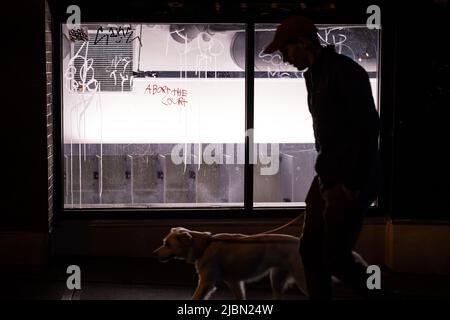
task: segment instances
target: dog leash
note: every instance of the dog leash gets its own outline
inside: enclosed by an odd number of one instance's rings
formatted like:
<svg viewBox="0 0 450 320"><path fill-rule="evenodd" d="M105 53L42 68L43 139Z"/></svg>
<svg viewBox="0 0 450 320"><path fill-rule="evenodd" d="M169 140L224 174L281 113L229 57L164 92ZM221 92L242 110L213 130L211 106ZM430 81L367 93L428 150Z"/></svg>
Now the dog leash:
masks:
<svg viewBox="0 0 450 320"><path fill-rule="evenodd" d="M305 212L302 212L301 214L292 220L285 224L281 226L274 229L256 234L253 235L258 235L274 233L285 228L294 223L300 220L305 214Z"/></svg>

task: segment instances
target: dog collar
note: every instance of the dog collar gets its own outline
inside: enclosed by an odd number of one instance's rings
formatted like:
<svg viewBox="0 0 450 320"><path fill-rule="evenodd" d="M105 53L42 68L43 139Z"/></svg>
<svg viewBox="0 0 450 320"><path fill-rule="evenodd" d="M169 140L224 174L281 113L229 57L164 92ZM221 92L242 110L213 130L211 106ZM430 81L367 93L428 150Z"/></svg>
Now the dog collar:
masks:
<svg viewBox="0 0 450 320"><path fill-rule="evenodd" d="M194 263L203 256L204 253L209 246L213 239L212 235L209 235L206 241L206 243L201 252L196 252L195 248L193 247L190 248L186 261L190 263Z"/></svg>

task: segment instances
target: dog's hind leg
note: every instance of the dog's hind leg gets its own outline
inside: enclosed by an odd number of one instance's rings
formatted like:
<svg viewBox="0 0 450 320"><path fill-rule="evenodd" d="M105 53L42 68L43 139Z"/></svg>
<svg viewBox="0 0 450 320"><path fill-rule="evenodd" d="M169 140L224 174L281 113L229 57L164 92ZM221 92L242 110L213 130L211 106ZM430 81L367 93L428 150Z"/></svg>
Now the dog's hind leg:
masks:
<svg viewBox="0 0 450 320"><path fill-rule="evenodd" d="M197 300L208 299L211 294L215 291L215 283L212 281L207 281L200 279L197 287L192 297L192 300Z"/></svg>
<svg viewBox="0 0 450 320"><path fill-rule="evenodd" d="M291 275L294 279L297 286L302 293L307 297L309 297L308 295L306 283L306 280L304 272L301 266L297 265L293 265L291 269Z"/></svg>
<svg viewBox="0 0 450 320"><path fill-rule="evenodd" d="M282 298L284 289L289 276L289 272L286 271L278 268L273 268L270 273L270 278L272 289L273 295L273 299L277 300Z"/></svg>
<svg viewBox="0 0 450 320"><path fill-rule="evenodd" d="M237 282L231 282L225 281L225 282L230 289L234 296L236 300L245 300L246 298L245 285L243 281Z"/></svg>

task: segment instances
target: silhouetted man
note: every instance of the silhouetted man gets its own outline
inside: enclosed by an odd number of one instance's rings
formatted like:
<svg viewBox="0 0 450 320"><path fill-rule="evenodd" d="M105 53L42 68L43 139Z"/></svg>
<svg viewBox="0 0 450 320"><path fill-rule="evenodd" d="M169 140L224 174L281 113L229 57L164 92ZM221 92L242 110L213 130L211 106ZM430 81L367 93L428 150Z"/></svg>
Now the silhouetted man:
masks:
<svg viewBox="0 0 450 320"><path fill-rule="evenodd" d="M278 27L274 39L264 51L270 54L278 50L282 53L284 61L290 63L300 70L309 69L304 73L308 94L308 104L312 117L316 148L318 154L315 166L316 174L306 198L306 213L300 245L300 249L305 269L308 290L311 299L332 299L331 274L365 293L367 276L365 262L352 252L361 230L364 215L372 202L376 199L379 175L378 146L379 118L375 107L368 76L365 70L353 60L334 51L334 46L321 47L318 37L317 29L311 21L303 17L289 17Z"/></svg>

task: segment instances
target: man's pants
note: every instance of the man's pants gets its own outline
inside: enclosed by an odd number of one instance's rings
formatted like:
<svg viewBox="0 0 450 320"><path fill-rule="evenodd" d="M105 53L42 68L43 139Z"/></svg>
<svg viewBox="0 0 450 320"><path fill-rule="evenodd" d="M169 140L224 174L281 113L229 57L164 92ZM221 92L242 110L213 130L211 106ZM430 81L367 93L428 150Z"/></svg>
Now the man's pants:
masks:
<svg viewBox="0 0 450 320"><path fill-rule="evenodd" d="M311 299L332 299L332 289L331 274L359 291L365 292L367 276L365 263L356 259L352 252L361 230L364 215L373 199L363 192L354 200L344 197L332 205L325 201L320 185L317 175L312 183L306 199L306 213L300 245L300 252L304 266L308 292Z"/></svg>

